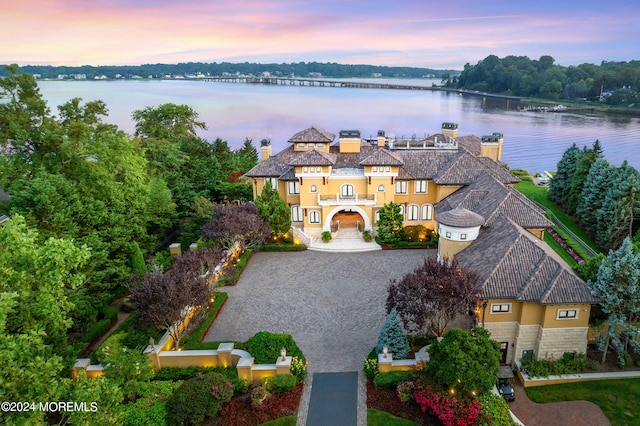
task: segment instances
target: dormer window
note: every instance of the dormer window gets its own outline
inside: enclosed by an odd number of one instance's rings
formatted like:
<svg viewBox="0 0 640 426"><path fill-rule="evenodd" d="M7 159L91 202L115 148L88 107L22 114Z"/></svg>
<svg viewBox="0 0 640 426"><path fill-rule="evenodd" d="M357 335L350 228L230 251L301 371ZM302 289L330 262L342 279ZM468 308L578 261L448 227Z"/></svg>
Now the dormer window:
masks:
<svg viewBox="0 0 640 426"><path fill-rule="evenodd" d="M303 174L304 173L308 173L309 172L309 168L306 166L305 165L302 169Z"/></svg>
<svg viewBox="0 0 640 426"><path fill-rule="evenodd" d="M297 148L305 148L308 146L304 143L298 143L297 146Z"/></svg>
<svg viewBox="0 0 640 426"><path fill-rule="evenodd" d="M316 148L324 148L325 146L325 144L323 143L317 143L315 144Z"/></svg>
<svg viewBox="0 0 640 426"><path fill-rule="evenodd" d="M372 168L372 172L375 173L378 171L378 167L377 166L373 166Z"/></svg>

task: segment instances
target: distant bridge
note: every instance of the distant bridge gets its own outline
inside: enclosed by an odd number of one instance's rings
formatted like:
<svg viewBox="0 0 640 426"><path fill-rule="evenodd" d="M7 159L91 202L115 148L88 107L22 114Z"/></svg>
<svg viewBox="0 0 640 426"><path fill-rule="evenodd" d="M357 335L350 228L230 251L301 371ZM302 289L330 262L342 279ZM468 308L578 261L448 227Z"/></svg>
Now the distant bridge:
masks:
<svg viewBox="0 0 640 426"><path fill-rule="evenodd" d="M448 88L437 86L425 86L406 84L366 82L343 80L320 79L293 77L264 77L242 76L234 76L226 77L213 77L187 78L191 80L214 82L242 83L251 84L280 85L314 86L321 87L332 87L355 88L378 89L413 90L424 90L450 92L468 95L479 96L490 98L520 100L521 97L486 93L482 92Z"/></svg>

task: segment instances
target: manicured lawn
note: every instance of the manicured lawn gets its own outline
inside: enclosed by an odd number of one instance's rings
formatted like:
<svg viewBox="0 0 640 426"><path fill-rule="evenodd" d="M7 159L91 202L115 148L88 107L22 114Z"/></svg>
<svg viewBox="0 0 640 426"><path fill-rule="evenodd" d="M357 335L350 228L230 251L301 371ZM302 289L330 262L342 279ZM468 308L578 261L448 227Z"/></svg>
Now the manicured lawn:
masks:
<svg viewBox="0 0 640 426"><path fill-rule="evenodd" d="M285 416L287 417L282 417L275 420L264 423L263 423L259 426L295 426L297 422L297 417L295 416Z"/></svg>
<svg viewBox="0 0 640 426"><path fill-rule="evenodd" d="M570 266L572 267L577 265L577 261L555 240L553 238L549 233L545 231L544 236L544 241Z"/></svg>
<svg viewBox="0 0 640 426"><path fill-rule="evenodd" d="M375 409L367 409L367 426L410 426L419 425L417 423L404 419L394 416L389 413Z"/></svg>
<svg viewBox="0 0 640 426"><path fill-rule="evenodd" d="M590 401L599 406L613 425L631 425L636 424L640 418L640 379L620 379L616 380L603 380L526 388L526 392L531 400L538 403L559 402L563 401L584 400Z"/></svg>
<svg viewBox="0 0 640 426"><path fill-rule="evenodd" d="M536 186L533 182L524 181L514 185L516 189L532 200L544 206L548 210L552 212L562 223L590 247L597 252L599 252L597 245L593 242L589 236L576 225L570 217L551 201L547 199L547 187Z"/></svg>
<svg viewBox="0 0 640 426"><path fill-rule="evenodd" d="M200 325L192 333L183 349L190 350L218 349L219 342L201 342L210 326L217 316L218 313L229 295L225 292L216 292L216 297L212 307L208 310L207 315Z"/></svg>

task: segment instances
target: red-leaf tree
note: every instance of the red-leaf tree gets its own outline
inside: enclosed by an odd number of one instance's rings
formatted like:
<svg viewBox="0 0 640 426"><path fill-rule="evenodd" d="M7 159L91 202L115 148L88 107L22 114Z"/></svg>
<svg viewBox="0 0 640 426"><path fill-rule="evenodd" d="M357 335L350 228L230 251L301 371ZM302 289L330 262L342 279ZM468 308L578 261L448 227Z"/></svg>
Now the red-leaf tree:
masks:
<svg viewBox="0 0 640 426"><path fill-rule="evenodd" d="M219 241L222 248L229 249L234 245L236 241L240 243L241 252L248 248L258 247L264 243L270 235L271 231L269 224L258 212L256 206L252 203L246 203L236 206L219 204L215 206L212 220L203 226L203 235L206 239Z"/></svg>
<svg viewBox="0 0 640 426"><path fill-rule="evenodd" d="M137 315L141 322L169 330L174 340L174 346L177 348L185 327L185 317L190 307L197 308L203 306L210 300L211 292L205 276L208 271L212 271L224 256L221 249L202 249L192 252L188 252L177 258L167 269L163 274L160 270L155 270L144 275L141 280L131 282L128 287L131 292L132 305L138 310Z"/></svg>
<svg viewBox="0 0 640 426"><path fill-rule="evenodd" d="M406 330L411 332L420 333L429 332L437 336L442 336L448 323L458 314L466 314L476 306L479 292L478 277L476 273L462 269L455 260L451 263L441 262L433 258L425 258L424 264L404 276L400 281L392 280L389 286L386 307L388 312L395 308L402 319Z"/></svg>

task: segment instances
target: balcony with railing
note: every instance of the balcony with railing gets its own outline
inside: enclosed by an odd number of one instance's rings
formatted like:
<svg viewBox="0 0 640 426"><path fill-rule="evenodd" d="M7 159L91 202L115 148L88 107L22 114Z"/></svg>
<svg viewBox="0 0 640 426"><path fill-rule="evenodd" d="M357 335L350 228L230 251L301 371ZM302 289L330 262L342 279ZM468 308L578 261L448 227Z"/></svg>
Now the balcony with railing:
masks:
<svg viewBox="0 0 640 426"><path fill-rule="evenodd" d="M318 194L318 203L320 206L343 205L368 205L372 206L376 204L376 193L372 194L355 194L351 195L337 194L328 194L324 195Z"/></svg>

